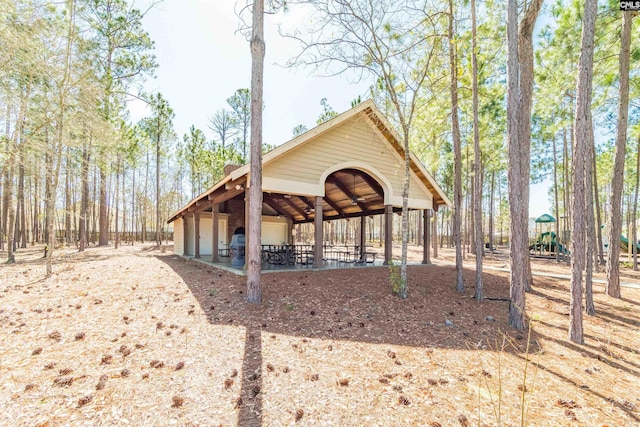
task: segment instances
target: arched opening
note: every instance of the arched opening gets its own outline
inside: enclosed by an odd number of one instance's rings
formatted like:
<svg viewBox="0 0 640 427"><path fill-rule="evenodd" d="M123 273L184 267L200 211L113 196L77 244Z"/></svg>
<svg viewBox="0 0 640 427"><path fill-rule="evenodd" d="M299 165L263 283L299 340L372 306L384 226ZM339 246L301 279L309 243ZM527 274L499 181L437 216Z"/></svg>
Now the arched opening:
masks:
<svg viewBox="0 0 640 427"><path fill-rule="evenodd" d="M366 172L358 169L349 168L339 170L332 173L327 176L324 184L325 193L324 198L326 205L323 209L324 219L357 217L365 215L373 215L383 213L385 204L384 190L380 184L370 175Z"/></svg>

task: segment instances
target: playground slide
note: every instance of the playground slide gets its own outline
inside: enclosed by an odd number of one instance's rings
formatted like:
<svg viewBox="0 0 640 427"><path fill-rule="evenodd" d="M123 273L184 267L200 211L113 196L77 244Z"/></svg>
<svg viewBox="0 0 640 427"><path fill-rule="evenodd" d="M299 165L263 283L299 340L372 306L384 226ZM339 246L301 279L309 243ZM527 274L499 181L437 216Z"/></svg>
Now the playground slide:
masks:
<svg viewBox="0 0 640 427"><path fill-rule="evenodd" d="M621 235L620 238L620 246L623 251L628 251L628 247L629 241L624 235ZM640 251L640 244L636 244L636 249Z"/></svg>
<svg viewBox="0 0 640 427"><path fill-rule="evenodd" d="M558 244L559 251L564 254L568 254L569 252L562 244Z"/></svg>

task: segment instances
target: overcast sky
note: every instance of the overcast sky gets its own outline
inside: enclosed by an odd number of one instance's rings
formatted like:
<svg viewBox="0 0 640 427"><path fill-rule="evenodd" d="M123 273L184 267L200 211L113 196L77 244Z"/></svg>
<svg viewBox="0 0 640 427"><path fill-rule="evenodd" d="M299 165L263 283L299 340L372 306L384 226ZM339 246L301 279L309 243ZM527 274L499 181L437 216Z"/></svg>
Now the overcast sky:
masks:
<svg viewBox="0 0 640 427"><path fill-rule="evenodd" d="M203 130L210 140L214 134L208 129L208 118L221 108L228 108L226 101L238 88L250 88L251 59L248 41L237 30L240 24L236 11L246 0L165 0L150 10L143 20L144 27L155 42L155 52L159 66L155 78L148 81L145 86L147 92L161 92L175 111L175 129L180 140L192 124ZM301 123L312 129L321 111L320 100L325 97L334 110L342 112L350 108L351 101L359 96L367 99L369 82L355 82L352 76L323 77L311 74L313 70L305 69L294 70L282 67L297 50L296 44L281 37L277 30L279 24L289 28L305 26L308 20L301 11L293 8L288 12L266 17L265 26L266 55L265 59L263 137L265 143L279 145L291 139L293 128ZM549 183L531 186L530 216L538 216L550 210L547 193ZM134 122L148 114L142 102L131 102L130 108ZM144 10L150 0L136 0L135 6Z"/></svg>

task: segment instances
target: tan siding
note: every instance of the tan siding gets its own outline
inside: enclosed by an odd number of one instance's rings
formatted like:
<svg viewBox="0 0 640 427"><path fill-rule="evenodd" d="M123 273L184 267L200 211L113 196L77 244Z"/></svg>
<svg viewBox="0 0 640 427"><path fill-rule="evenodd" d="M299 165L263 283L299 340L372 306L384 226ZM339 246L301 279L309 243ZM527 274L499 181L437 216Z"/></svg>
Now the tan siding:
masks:
<svg viewBox="0 0 640 427"><path fill-rule="evenodd" d="M186 242L186 249L185 254L193 257L195 250L195 237L194 220L192 215L186 217L187 228L186 233L187 231Z"/></svg>
<svg viewBox="0 0 640 427"><path fill-rule="evenodd" d="M351 120L323 134L268 164L264 169L264 176L290 180L292 187L297 182L312 184L318 184L324 171L338 164L350 161L356 161L368 164L387 178L391 185L393 196L401 197L404 171L403 161L381 136L368 124L362 116L356 116ZM417 180L412 179L410 190L410 198L421 199L426 198L424 190Z"/></svg>
<svg viewBox="0 0 640 427"><path fill-rule="evenodd" d="M184 241L183 230L183 221L181 217L173 222L174 230L174 253L178 255L183 255L183 245Z"/></svg>
<svg viewBox="0 0 640 427"><path fill-rule="evenodd" d="M416 199L421 198L425 198L425 191L424 187L416 177L412 176L410 183L409 198L414 198ZM429 194L427 194L427 198L432 201L432 196Z"/></svg>

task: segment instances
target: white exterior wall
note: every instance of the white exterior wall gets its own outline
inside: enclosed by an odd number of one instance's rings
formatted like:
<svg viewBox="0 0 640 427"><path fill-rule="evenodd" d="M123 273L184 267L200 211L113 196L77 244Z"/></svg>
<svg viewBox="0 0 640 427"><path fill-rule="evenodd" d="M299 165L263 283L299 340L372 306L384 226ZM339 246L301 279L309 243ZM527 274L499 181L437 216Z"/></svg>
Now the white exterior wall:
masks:
<svg viewBox="0 0 640 427"><path fill-rule="evenodd" d="M213 233L211 226L212 217L210 212L202 212L200 215L200 256L211 256ZM174 243L173 252L179 255L183 255L184 240L182 223L183 219L179 218L173 222L174 236ZM219 236L218 249L226 248L227 240L227 233L228 215L221 213L218 219L218 238ZM187 256L194 256L196 249L194 235L193 216L189 215L186 219L187 223Z"/></svg>
<svg viewBox="0 0 640 427"><path fill-rule="evenodd" d="M183 223L182 218L179 218L173 222L174 232L174 253L179 255L183 255L183 245L184 241L183 230Z"/></svg>
<svg viewBox="0 0 640 427"><path fill-rule="evenodd" d="M263 245L278 245L290 242L289 235L289 224L286 218L271 217L263 216L261 235L261 241Z"/></svg>

